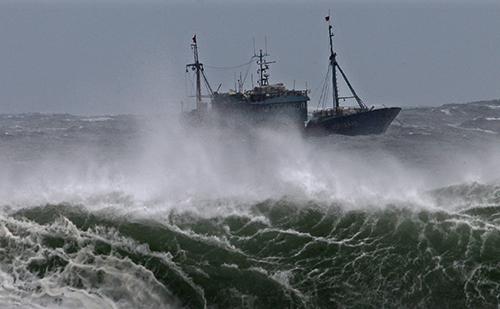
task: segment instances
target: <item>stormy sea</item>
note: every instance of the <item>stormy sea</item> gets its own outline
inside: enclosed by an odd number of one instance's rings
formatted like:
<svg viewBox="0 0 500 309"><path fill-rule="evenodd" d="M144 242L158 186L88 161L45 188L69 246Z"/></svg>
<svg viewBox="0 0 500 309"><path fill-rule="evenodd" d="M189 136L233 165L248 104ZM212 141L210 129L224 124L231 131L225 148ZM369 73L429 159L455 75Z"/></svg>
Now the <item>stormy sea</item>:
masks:
<svg viewBox="0 0 500 309"><path fill-rule="evenodd" d="M379 136L303 138L298 132L259 128L245 133L217 129L188 130L166 115L134 116L77 116L65 114L30 114L0 115L0 308L413 308L498 308L500 301L500 100L404 109L385 134Z"/></svg>

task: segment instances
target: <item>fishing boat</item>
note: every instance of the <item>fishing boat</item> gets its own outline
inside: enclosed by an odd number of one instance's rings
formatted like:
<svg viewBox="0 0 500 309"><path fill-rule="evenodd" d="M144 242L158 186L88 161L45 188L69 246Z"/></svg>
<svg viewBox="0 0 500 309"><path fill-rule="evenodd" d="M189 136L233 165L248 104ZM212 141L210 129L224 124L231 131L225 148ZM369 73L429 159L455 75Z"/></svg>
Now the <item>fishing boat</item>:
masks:
<svg viewBox="0 0 500 309"><path fill-rule="evenodd" d="M194 62L186 65L186 72L194 71L196 80L196 109L184 114L186 121L195 126L218 126L241 129L248 129L258 126L269 126L277 128L297 128L307 136L321 136L333 134L358 135L380 134L385 132L388 127L402 109L398 107L368 108L357 94L336 60L336 54L333 48L333 29L329 16L325 18L328 22L330 49L329 67L326 81L331 74L333 107L314 110L310 118L308 112L309 90L287 89L283 83L270 84L269 65L275 62L266 59L269 54L261 49L258 54L254 54L249 63L256 59L258 77L257 86L244 91L244 81L238 79L238 88L227 92L219 92L221 84L214 92L204 72L204 65L199 61L198 44L195 34L191 45L194 57ZM351 91L351 96L339 96L337 81L337 69ZM340 106L340 100L355 99L359 107L352 107ZM202 82L205 84L208 94L202 95ZM210 98L210 102L205 102L203 98ZM325 98L325 92L320 97ZM327 87L322 87L324 92Z"/></svg>
<svg viewBox="0 0 500 309"><path fill-rule="evenodd" d="M248 129L258 126L267 126L275 128L289 128L293 127L303 130L308 117L307 111L309 98L306 90L287 89L283 83L270 84L269 80L270 76L269 71L270 65L275 62L266 60L269 54L261 49L258 54L254 53L249 64L255 61L258 67L257 71L258 75L257 86L248 90L244 90L244 81L240 78L237 89L233 89L226 92L219 92L221 84L214 92L204 72L204 66L199 60L197 39L195 35L191 45L194 55L194 62L186 66L186 72L194 71L196 82L196 108L187 114L188 121L196 126L204 125L226 127L234 129ZM202 81L205 85L207 95L202 95ZM210 98L210 103L202 101L205 98Z"/></svg>

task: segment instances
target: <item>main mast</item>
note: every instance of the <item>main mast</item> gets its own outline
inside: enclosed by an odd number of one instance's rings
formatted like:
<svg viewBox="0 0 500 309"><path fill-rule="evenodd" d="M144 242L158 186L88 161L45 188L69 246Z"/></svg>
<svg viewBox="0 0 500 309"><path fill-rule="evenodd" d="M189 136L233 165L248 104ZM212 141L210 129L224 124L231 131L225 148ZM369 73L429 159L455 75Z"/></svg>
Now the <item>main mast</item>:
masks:
<svg viewBox="0 0 500 309"><path fill-rule="evenodd" d="M334 35L332 29L333 28L330 21L330 16L326 16L328 17L324 17L329 24L329 32L330 54L330 64L332 71L332 89L333 93L332 97L333 105L336 110L339 108L339 103L338 90L336 74L336 69L337 65L336 58L336 54L333 49L333 37Z"/></svg>
<svg viewBox="0 0 500 309"><path fill-rule="evenodd" d="M274 61L269 61L265 60L265 57L268 56L267 51L264 54L261 48L257 57L258 57L257 64L259 65L258 74L260 75L259 78L258 83L260 87L267 86L269 85L269 74L267 71L269 68L269 64L272 64L276 62Z"/></svg>

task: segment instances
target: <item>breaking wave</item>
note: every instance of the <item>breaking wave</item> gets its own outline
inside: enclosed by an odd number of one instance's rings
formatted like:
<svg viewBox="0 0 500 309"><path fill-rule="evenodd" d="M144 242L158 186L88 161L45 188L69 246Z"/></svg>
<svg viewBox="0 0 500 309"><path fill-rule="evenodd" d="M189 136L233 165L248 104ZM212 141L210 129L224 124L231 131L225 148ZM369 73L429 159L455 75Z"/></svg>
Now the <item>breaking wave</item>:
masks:
<svg viewBox="0 0 500 309"><path fill-rule="evenodd" d="M232 132L185 132L162 121L130 116L80 117L68 115L0 115L0 307L5 308L209 308L456 307L496 307L500 302L500 170L498 163L500 129L492 119L500 116L499 101L461 105L454 104L436 108L404 110L386 135L374 137L333 137L304 141L298 134L257 130L242 135Z"/></svg>
<svg viewBox="0 0 500 309"><path fill-rule="evenodd" d="M476 184L452 186L426 193L435 205L425 208L411 204L391 204L360 209L350 209L339 203L323 203L316 201L299 201L287 198L266 200L243 207L228 201L207 201L197 209L222 207L226 210L218 215L173 209L151 217L139 218L125 214L117 215L114 209L90 210L84 205L59 204L12 210L0 218L0 233L2 276L2 304L14 307L67 307L104 308L219 307L223 308L274 307L441 307L475 307L496 306L500 292L499 278L500 248L500 187Z"/></svg>

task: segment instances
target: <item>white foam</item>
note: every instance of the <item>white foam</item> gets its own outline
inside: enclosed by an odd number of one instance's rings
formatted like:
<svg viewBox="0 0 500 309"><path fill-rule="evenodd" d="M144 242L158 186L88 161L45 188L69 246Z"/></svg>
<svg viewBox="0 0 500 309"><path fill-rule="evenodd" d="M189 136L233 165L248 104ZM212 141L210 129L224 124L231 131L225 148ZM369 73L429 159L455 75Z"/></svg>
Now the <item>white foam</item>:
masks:
<svg viewBox="0 0 500 309"><path fill-rule="evenodd" d="M147 248L139 246L129 239L120 236L115 232L100 229L84 232L78 230L67 220L61 218L50 225L44 226L28 221L21 221L8 217L0 217L1 228L0 240L7 245L2 248L2 256L0 266L0 307L5 308L137 308L147 304L152 307L179 307L179 302L155 277L151 272L142 266L134 264L130 259L111 255L109 256L93 255L92 244L94 240L104 241L114 247L119 247L138 253L154 255L167 263L172 263L165 254L154 254ZM42 262L49 256L58 256L69 263L61 269L52 271L47 270L41 279L28 270L28 265L38 260ZM74 240L80 248L74 253L67 253L60 249L53 249L44 245L41 239L48 236L61 237L68 241ZM7 263L10 258L13 262Z"/></svg>
<svg viewBox="0 0 500 309"><path fill-rule="evenodd" d="M484 155L467 157L468 166L464 166L460 163L445 162L449 172L436 176L431 166L428 170L413 167L391 153L379 149L345 148L347 138L334 136L318 140L305 140L296 132L279 132L258 128L247 137L215 130L204 132L185 132L180 127L153 122L141 131L143 135L140 140L134 140L134 147L130 147L130 152L106 152L106 148L93 148L86 145L76 146L62 156L57 148L30 161L16 162L0 159L0 205L9 205L11 210L50 203L80 204L92 210L109 209L119 215L150 216L168 212L173 209L193 211L210 216L219 214L246 213L249 206L266 199L279 199L285 196L297 200L316 200L326 203L341 202L345 205L360 207L389 204L394 201L410 202L419 206L421 193L434 187L468 180L471 173L479 180L490 178L500 172L498 168L486 168ZM360 137L351 144L370 142L376 137ZM479 173L477 167L485 166Z"/></svg>

